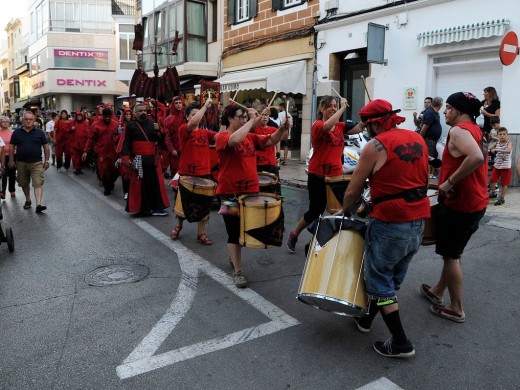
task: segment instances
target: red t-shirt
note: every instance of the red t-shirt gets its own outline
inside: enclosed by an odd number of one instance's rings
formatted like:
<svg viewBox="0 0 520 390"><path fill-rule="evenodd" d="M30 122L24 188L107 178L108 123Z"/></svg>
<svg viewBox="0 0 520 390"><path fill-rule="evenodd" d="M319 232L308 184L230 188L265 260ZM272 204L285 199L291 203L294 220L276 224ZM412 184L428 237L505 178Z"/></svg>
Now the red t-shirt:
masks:
<svg viewBox="0 0 520 390"><path fill-rule="evenodd" d="M276 150L276 144L256 151L256 165L269 165L276 166L276 156L275 158ZM278 130L274 127L269 126L263 127L257 126L254 131L254 134L265 135L270 135Z"/></svg>
<svg viewBox="0 0 520 390"><path fill-rule="evenodd" d="M266 136L249 133L242 143L233 147L228 147L228 141L231 135L228 131L217 133L216 140L216 149L218 154L219 166L219 172L216 194L233 194L252 193L259 192L259 185L256 167L256 156L255 149L263 148L265 144L269 141L269 136Z"/></svg>
<svg viewBox="0 0 520 390"><path fill-rule="evenodd" d="M323 130L324 122L321 120L316 120L313 125L311 130L313 154L309 162L308 172L320 176L337 176L343 174L342 163L342 155L344 147L344 131L346 124L343 122L338 122L334 128L328 132L324 133Z"/></svg>
<svg viewBox="0 0 520 390"><path fill-rule="evenodd" d="M187 124L182 124L178 130L178 137L180 146L182 153L180 157L178 173L181 175L201 176L210 174L210 159L209 144L214 142L216 133L212 131L198 128L190 132L187 131Z"/></svg>
<svg viewBox="0 0 520 390"><path fill-rule="evenodd" d="M384 147L387 153L386 163L374 174L370 178L370 193L373 200L389 195L397 194L406 190L426 186L428 182L428 149L423 137L413 131L401 129L391 129L380 134L375 137ZM430 206L429 197L420 200L409 202L401 198L383 201L374 206L371 216L390 223L408 222L430 217Z"/></svg>
<svg viewBox="0 0 520 390"><path fill-rule="evenodd" d="M487 193L487 163L483 163L471 173L460 181L454 186L454 190L450 197L445 199L444 205L457 211L469 213L481 211L486 208L489 202L489 197ZM466 156L457 157L453 157L449 152L448 146L446 146L442 156L442 166L440 172L439 183L444 183L458 168L462 163ZM456 125L463 129L469 131L477 143L483 150L484 156L486 153L485 148L482 143L482 132L479 126L471 122L466 122ZM448 134L446 145L448 145L450 138L450 134Z"/></svg>

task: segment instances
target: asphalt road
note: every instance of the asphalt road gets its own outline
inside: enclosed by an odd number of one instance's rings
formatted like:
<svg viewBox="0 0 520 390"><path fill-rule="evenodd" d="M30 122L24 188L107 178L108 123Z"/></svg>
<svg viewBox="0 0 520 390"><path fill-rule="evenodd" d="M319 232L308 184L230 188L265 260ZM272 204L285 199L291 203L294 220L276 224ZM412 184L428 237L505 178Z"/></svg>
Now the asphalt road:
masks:
<svg viewBox="0 0 520 390"><path fill-rule="evenodd" d="M206 248L195 241L196 224L186 224L177 242L168 237L174 223L173 216L136 219L125 213L120 183L112 196L104 197L92 172L79 177L50 170L46 176L44 198L49 210L40 215L31 210L23 210L23 196L19 188L15 199L5 200L2 228L13 227L16 251L9 253L5 244L0 245L0 389L360 389L517 389L520 378L518 367L519 323L518 256L520 245L519 229L494 226L492 216L487 216L464 254L466 324L456 324L431 315L428 302L417 293L420 283L435 283L442 264L432 247L422 247L412 263L399 296L404 327L415 346L416 356L406 361L380 357L372 350L372 343L390 336L381 318L377 318L369 334L359 334L352 319L317 310L295 299L305 262L303 247L311 234L304 232L293 256L284 247L266 250L244 248L244 269L250 279L250 288L239 290L233 284L225 246L226 236L222 219L214 210L207 231L214 244ZM88 274L116 264L123 268L110 274L109 281L128 276L123 267L143 265L149 273L139 282L96 287L84 281ZM305 210L307 195L304 190L283 187L286 234Z"/></svg>

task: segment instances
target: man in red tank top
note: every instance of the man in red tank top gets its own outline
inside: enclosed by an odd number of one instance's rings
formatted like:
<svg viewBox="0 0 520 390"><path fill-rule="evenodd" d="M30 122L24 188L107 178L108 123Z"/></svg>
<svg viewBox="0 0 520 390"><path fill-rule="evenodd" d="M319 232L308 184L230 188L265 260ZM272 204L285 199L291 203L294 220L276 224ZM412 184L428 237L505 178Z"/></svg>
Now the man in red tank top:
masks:
<svg viewBox="0 0 520 390"><path fill-rule="evenodd" d="M437 225L436 252L443 257L444 265L438 282L433 288L423 283L420 287L421 293L433 304L430 309L433 314L460 323L466 321L462 301L462 283L461 256L471 236L479 228L479 222L484 215L488 203L487 180L486 148L483 143L482 132L475 122L480 113L480 102L472 93L458 92L448 96L444 113L447 124L451 126L442 158L442 164L439 180L439 196L440 210ZM443 306L443 296L447 287L450 297L450 306Z"/></svg>
<svg viewBox="0 0 520 390"><path fill-rule="evenodd" d="M374 207L365 237L364 272L366 289L369 299L369 311L367 315L356 320L358 330L365 333L370 331L373 319L380 312L392 336L386 342L378 341L374 343L374 348L377 353L389 357L412 357L415 353L413 345L404 332L399 315L399 306L396 295L404 279L409 264L421 244L425 221L430 215L429 201L426 195L428 179L428 151L424 139L414 131L395 128L406 119L395 114L401 110L393 110L390 103L380 98L372 101L360 110L359 115L367 127L372 140L365 146L344 197L343 204L343 214L350 215L350 211L360 197L365 185L366 179L370 179L371 197Z"/></svg>

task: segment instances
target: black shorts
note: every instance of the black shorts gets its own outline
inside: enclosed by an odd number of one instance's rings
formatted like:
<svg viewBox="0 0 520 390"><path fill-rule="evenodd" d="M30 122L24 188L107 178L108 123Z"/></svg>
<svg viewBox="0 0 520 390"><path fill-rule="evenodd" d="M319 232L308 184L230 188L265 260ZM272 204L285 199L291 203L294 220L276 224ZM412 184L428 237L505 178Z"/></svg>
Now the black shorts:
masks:
<svg viewBox="0 0 520 390"><path fill-rule="evenodd" d="M471 237L478 229L480 221L485 213L486 209L472 213L459 212L439 203L439 211L436 230L436 253L440 255L444 258L459 259Z"/></svg>
<svg viewBox="0 0 520 390"><path fill-rule="evenodd" d="M286 139L288 140L281 140L280 142L280 146L283 148L288 147L286 148L290 147L290 139Z"/></svg>
<svg viewBox="0 0 520 390"><path fill-rule="evenodd" d="M437 142L437 140L430 139L426 138L425 140L428 150L428 155L431 157L436 158L438 157L438 153L436 148Z"/></svg>

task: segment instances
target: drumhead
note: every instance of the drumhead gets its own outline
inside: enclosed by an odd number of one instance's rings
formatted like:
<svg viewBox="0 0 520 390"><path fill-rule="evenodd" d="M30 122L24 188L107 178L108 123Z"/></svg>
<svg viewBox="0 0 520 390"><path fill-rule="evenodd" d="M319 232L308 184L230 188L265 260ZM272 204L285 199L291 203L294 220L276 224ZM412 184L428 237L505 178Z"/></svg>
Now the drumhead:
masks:
<svg viewBox="0 0 520 390"><path fill-rule="evenodd" d="M216 186L216 183L213 181L205 178L188 176L181 176L179 182L186 186L192 185L191 186L212 187Z"/></svg>
<svg viewBox="0 0 520 390"><path fill-rule="evenodd" d="M258 174L259 184L260 186L264 186L274 184L277 182L277 178L276 175L270 173L264 172L259 172Z"/></svg>
<svg viewBox="0 0 520 390"><path fill-rule="evenodd" d="M251 196L244 199L244 203L260 204L264 204L265 202L270 203L276 202L279 200L276 198L271 196L265 195L254 195L256 196Z"/></svg>

